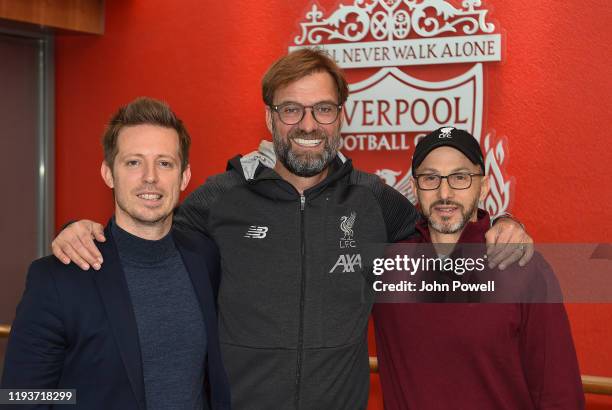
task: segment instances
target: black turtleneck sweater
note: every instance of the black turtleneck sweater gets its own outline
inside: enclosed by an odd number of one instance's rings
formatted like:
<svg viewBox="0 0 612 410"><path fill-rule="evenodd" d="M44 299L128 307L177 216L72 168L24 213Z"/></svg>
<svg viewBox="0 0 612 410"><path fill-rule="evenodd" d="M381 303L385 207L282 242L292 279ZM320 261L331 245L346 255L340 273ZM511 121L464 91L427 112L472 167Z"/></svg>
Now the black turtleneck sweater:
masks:
<svg viewBox="0 0 612 410"><path fill-rule="evenodd" d="M159 240L146 240L133 235L120 228L113 219L112 230L126 278L137 323L140 345L147 406L147 410L164 409L203 409L206 401L203 397L203 384L206 349L206 332L201 310L188 273L170 233Z"/></svg>

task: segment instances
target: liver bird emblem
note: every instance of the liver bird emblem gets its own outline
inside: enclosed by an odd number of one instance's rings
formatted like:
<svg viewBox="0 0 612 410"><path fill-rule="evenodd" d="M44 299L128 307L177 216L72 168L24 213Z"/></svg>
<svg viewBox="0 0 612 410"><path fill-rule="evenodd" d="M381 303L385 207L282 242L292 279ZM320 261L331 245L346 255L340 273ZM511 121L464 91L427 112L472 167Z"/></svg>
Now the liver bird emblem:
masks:
<svg viewBox="0 0 612 410"><path fill-rule="evenodd" d="M350 216L343 216L340 218L341 222L340 224L340 228L344 234L343 240L352 240L354 233L352 229L356 219L356 212L351 212Z"/></svg>

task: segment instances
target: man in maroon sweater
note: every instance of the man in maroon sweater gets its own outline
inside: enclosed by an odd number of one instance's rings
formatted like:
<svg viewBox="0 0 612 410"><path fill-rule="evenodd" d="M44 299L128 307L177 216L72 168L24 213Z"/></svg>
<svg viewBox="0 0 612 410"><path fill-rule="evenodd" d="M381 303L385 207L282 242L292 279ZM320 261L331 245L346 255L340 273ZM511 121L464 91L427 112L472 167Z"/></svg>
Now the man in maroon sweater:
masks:
<svg viewBox="0 0 612 410"><path fill-rule="evenodd" d="M376 330L377 349L385 410L419 410L584 409L584 400L576 355L564 306L560 303L542 303L555 299L559 286L543 258L537 256L523 268L495 276L502 282L515 284L496 290L502 300L515 303L472 303L476 301L495 301L494 292L486 296L481 292L462 299L457 292L421 292L417 299L447 303L377 303L373 311ZM430 249L432 257L452 258L460 247L464 247L463 253L476 253L473 243L484 244L486 232L490 225L488 212L478 209L478 202L486 196L489 186L479 145L469 133L452 127L444 127L428 135L417 145L413 159L413 188L419 202L423 218L417 226L418 235L409 241L419 246L418 257L424 246ZM473 280L477 276L465 274L459 279L463 282ZM436 278L451 283L450 276L438 273ZM519 296L516 287L524 288L528 291ZM418 294L418 284L411 293ZM411 278L425 277L426 272ZM457 300L471 303L448 303ZM528 300L540 303L519 303Z"/></svg>

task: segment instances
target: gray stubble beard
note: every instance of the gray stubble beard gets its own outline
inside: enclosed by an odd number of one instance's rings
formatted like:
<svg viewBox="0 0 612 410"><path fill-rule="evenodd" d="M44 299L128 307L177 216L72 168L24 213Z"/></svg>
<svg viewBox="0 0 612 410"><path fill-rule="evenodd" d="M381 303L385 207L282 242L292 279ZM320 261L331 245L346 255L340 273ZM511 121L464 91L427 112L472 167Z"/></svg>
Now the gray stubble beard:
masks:
<svg viewBox="0 0 612 410"><path fill-rule="evenodd" d="M340 144L340 126L332 136L328 136L326 132L320 129L308 133L298 129L289 132L285 141L278 131L274 121L272 124L274 150L277 158L291 173L301 177L311 177L319 174L325 170L337 155ZM324 149L322 154L310 155L312 154L296 155L291 148L293 138L316 139L324 139Z"/></svg>
<svg viewBox="0 0 612 410"><path fill-rule="evenodd" d="M478 205L478 198L477 198L470 207L466 211L462 212L462 220L456 223L449 226L443 223L439 223L432 220L431 215L431 210L429 211L429 215L426 215L427 220L430 227L436 231L443 234L453 234L458 232L462 230L469 221L476 210ZM455 202L451 201L436 201L430 206L430 210L434 206L438 204L447 205L452 204L457 206L463 210L464 208L463 206Z"/></svg>

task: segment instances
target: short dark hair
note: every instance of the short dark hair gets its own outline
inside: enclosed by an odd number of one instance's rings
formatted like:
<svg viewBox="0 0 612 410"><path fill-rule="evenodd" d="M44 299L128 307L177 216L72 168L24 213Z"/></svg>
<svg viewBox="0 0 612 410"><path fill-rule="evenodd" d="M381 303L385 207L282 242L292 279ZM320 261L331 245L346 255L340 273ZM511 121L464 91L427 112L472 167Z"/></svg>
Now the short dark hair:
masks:
<svg viewBox="0 0 612 410"><path fill-rule="evenodd" d="M181 162L181 171L185 170L189 162L189 151L191 143L191 139L186 128L183 123L170 108L168 104L162 101L147 97L139 97L128 104L119 108L110 120L102 137L102 143L104 151L104 160L112 170L115 157L118 152L117 142L120 131L125 127L148 124L174 129L177 132L179 140L179 155Z"/></svg>
<svg viewBox="0 0 612 410"><path fill-rule="evenodd" d="M275 92L280 88L309 75L316 72L326 72L330 74L334 80L337 88L338 100L338 104L344 104L349 95L348 85L341 69L329 55L324 50L316 48L305 48L291 52L278 60L268 69L263 78L262 83L262 94L264 102L267 106L272 106Z"/></svg>

